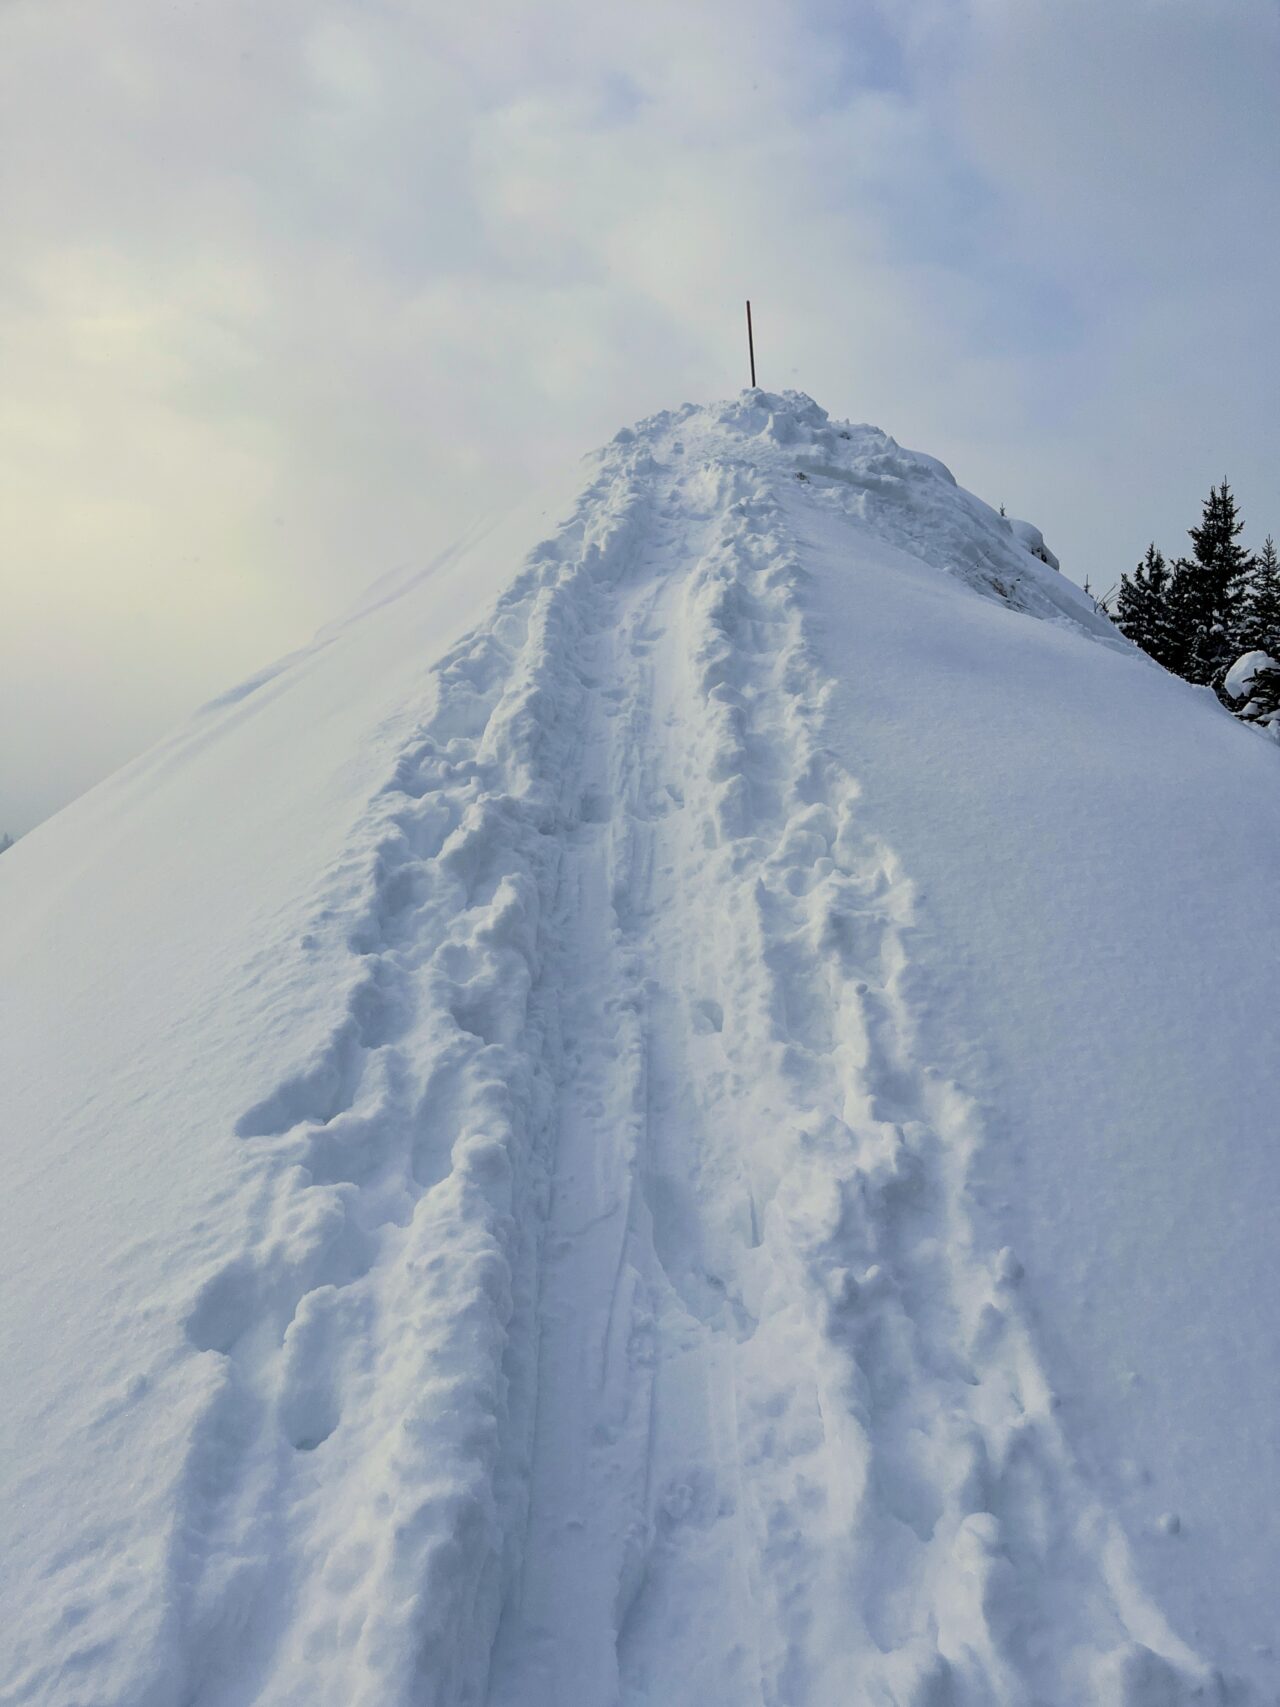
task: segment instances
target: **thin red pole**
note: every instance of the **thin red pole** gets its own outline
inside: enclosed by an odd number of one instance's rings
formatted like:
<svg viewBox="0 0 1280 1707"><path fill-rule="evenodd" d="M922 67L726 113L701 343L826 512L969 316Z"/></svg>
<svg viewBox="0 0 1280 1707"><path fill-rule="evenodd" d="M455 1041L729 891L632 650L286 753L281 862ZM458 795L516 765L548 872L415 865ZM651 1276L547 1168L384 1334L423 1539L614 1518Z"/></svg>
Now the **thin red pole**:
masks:
<svg viewBox="0 0 1280 1707"><path fill-rule="evenodd" d="M751 303L747 299L746 304L746 312L748 336L751 379L751 388L756 388L756 378L752 324Z"/></svg>

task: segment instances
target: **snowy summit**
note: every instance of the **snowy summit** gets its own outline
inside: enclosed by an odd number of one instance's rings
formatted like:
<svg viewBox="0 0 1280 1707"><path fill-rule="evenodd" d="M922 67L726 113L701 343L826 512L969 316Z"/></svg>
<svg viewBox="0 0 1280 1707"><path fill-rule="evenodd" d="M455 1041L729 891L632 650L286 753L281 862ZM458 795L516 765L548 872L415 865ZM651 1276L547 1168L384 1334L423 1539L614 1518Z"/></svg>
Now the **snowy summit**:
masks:
<svg viewBox="0 0 1280 1707"><path fill-rule="evenodd" d="M27 1707L1150 1707L1280 1700L1280 1508L1276 1116L1280 807L1275 747L1139 654L1061 573L1036 527L1007 520L876 428L837 424L806 396L755 392L628 429L592 460L581 488L491 524L248 683L11 849L0 864L0 1078L7 1092L0 1222L1 1700Z"/></svg>

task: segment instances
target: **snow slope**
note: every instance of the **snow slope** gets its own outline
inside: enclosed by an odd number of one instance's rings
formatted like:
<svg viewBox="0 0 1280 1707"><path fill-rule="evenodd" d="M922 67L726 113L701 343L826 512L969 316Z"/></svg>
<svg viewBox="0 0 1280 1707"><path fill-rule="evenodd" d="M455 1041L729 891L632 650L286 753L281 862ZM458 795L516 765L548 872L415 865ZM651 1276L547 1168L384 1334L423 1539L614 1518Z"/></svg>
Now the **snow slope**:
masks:
<svg viewBox="0 0 1280 1707"><path fill-rule="evenodd" d="M583 491L494 525L243 688L8 852L0 868L3 1125L0 1701L126 1707L493 1707L1155 1705L1280 1699L1276 1627L1280 1278L1270 1220L1280 1184L1274 1105L1280 799L1274 747L1141 657L993 511L875 429L835 425L806 397L757 393L625 431L593 461Z"/></svg>

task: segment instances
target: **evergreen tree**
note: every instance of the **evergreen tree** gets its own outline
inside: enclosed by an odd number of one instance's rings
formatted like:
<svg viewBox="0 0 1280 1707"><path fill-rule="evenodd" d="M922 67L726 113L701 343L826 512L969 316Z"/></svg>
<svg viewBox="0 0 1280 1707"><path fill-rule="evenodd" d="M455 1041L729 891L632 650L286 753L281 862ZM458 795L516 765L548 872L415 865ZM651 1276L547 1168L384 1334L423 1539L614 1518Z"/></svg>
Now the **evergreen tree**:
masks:
<svg viewBox="0 0 1280 1707"><path fill-rule="evenodd" d="M1148 565L1151 612L1151 655L1167 669L1174 670L1179 654L1179 644L1173 609L1173 576L1162 554L1157 549Z"/></svg>
<svg viewBox="0 0 1280 1707"><path fill-rule="evenodd" d="M1274 734L1280 719L1280 668L1260 669L1255 675L1251 687L1248 708L1250 720L1270 726Z"/></svg>
<svg viewBox="0 0 1280 1707"><path fill-rule="evenodd" d="M1261 649L1280 659L1280 558L1273 538L1268 534L1261 552L1254 560L1243 587L1237 624L1237 639L1241 652Z"/></svg>
<svg viewBox="0 0 1280 1707"><path fill-rule="evenodd" d="M1209 683L1222 674L1242 649L1237 643L1242 589L1254 561L1237 540L1243 528L1228 482L1224 479L1204 502L1200 526L1188 530L1194 550L1192 559L1179 559L1174 570L1170 604L1178 672L1196 683Z"/></svg>
<svg viewBox="0 0 1280 1707"><path fill-rule="evenodd" d="M1242 668L1233 677L1230 672L1219 690L1219 699L1241 720L1267 726L1275 738L1280 739L1280 665L1270 661L1260 668L1241 659ZM1226 682L1231 684L1229 692Z"/></svg>
<svg viewBox="0 0 1280 1707"><path fill-rule="evenodd" d="M1122 572L1118 595L1115 621L1122 633L1142 649L1149 651L1150 619L1149 568L1159 554L1153 541L1149 546L1145 558L1139 562L1132 577Z"/></svg>
<svg viewBox="0 0 1280 1707"><path fill-rule="evenodd" d="M1197 566L1186 559L1178 559L1170 566L1166 600L1166 620L1168 647L1168 667L1173 673L1192 680L1189 664L1193 644L1203 619Z"/></svg>
<svg viewBox="0 0 1280 1707"><path fill-rule="evenodd" d="M1170 579L1166 559L1153 541L1132 576L1122 575L1117 600L1115 621L1123 633L1167 668L1175 667L1171 661L1176 650L1172 642L1169 605Z"/></svg>

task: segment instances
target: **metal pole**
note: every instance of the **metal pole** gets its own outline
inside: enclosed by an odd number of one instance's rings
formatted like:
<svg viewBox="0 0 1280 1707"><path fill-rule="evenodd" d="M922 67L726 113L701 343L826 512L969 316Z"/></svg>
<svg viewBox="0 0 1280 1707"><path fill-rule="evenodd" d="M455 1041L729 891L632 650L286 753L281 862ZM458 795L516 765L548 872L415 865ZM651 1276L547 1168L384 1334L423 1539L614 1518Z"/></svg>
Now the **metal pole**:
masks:
<svg viewBox="0 0 1280 1707"><path fill-rule="evenodd" d="M751 388L756 388L756 377L752 324L751 303L747 299L746 304L746 311L751 379Z"/></svg>

